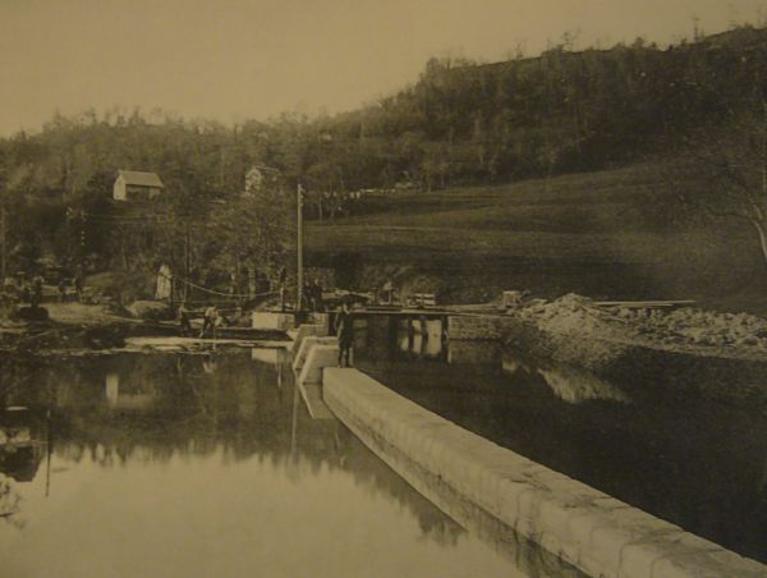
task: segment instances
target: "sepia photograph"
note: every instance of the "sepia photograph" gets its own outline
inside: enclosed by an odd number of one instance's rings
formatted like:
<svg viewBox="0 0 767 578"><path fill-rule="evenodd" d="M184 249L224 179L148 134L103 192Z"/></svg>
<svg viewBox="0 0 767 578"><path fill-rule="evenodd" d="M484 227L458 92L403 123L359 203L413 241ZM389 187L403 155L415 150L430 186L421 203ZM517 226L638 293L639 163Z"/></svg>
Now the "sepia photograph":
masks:
<svg viewBox="0 0 767 578"><path fill-rule="evenodd" d="M0 578L767 578L767 0L0 0Z"/></svg>

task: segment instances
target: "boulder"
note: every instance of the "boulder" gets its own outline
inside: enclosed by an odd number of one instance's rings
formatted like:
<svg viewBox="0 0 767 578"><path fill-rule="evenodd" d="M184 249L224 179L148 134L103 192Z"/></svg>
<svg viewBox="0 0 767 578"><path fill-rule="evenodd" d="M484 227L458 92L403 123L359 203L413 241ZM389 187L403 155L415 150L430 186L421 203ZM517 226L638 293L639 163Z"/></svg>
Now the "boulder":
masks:
<svg viewBox="0 0 767 578"><path fill-rule="evenodd" d="M170 308L166 302L156 301L140 300L132 303L127 307L128 312L135 318L151 320L161 319L167 317L170 313Z"/></svg>

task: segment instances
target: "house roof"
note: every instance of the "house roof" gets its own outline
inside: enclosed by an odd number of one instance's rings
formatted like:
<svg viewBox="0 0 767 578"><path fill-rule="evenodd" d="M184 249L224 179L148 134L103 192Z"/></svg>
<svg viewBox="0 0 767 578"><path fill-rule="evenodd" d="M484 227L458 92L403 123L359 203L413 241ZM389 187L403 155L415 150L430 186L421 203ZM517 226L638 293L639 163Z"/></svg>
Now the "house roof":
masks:
<svg viewBox="0 0 767 578"><path fill-rule="evenodd" d="M164 188L164 185L157 174L153 172L147 172L124 170L118 170L118 177L122 177L128 185L140 186L147 187Z"/></svg>

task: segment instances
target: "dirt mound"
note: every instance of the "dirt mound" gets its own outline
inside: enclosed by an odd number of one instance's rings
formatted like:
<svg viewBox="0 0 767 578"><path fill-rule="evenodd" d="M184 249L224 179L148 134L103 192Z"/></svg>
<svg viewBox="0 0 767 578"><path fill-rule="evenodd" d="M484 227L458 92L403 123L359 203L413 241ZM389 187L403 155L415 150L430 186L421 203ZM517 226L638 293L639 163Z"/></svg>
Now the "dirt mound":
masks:
<svg viewBox="0 0 767 578"><path fill-rule="evenodd" d="M520 310L518 314L523 320L533 322L542 330L559 334L591 335L595 337L608 338L622 338L627 336L624 328L611 322L610 316L594 304L589 298L574 294L569 294L551 302L540 300L531 302Z"/></svg>
<svg viewBox="0 0 767 578"><path fill-rule="evenodd" d="M135 318L149 320L165 320L170 319L174 316L168 304L164 302L142 300L131 303L127 308L128 312Z"/></svg>
<svg viewBox="0 0 767 578"><path fill-rule="evenodd" d="M536 326L542 331L559 336L574 336L632 344L673 351L704 352L741 356L767 356L767 320L750 314L722 313L691 308L671 310L619 307L600 307L588 298L574 294L569 294L551 302L540 300L530 303L516 312L519 318Z"/></svg>
<svg viewBox="0 0 767 578"><path fill-rule="evenodd" d="M767 320L748 314L719 313L691 308L684 308L665 314L652 314L638 321L638 328L642 335L657 337L667 341L706 346L746 348L767 351Z"/></svg>

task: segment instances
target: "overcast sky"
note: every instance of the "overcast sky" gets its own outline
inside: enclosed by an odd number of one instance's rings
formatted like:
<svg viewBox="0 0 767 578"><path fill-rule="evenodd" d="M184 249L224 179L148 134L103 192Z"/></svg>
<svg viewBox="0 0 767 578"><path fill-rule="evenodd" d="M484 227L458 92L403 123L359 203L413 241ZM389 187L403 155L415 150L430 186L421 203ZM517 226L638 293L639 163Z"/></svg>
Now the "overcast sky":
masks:
<svg viewBox="0 0 767 578"><path fill-rule="evenodd" d="M568 32L577 33L577 49L598 43L605 47L640 36L663 45L692 35L695 18L705 33L719 32L736 23L761 21L767 14L767 0L208 0L0 0L0 137L21 129L36 130L57 110L68 115L93 106L100 112L114 106L151 110L158 107L188 117L201 117L230 122L251 118L263 119L283 111L332 112L348 109L390 93L416 80L429 57L449 54L490 61L503 59L521 44L531 56Z"/></svg>

